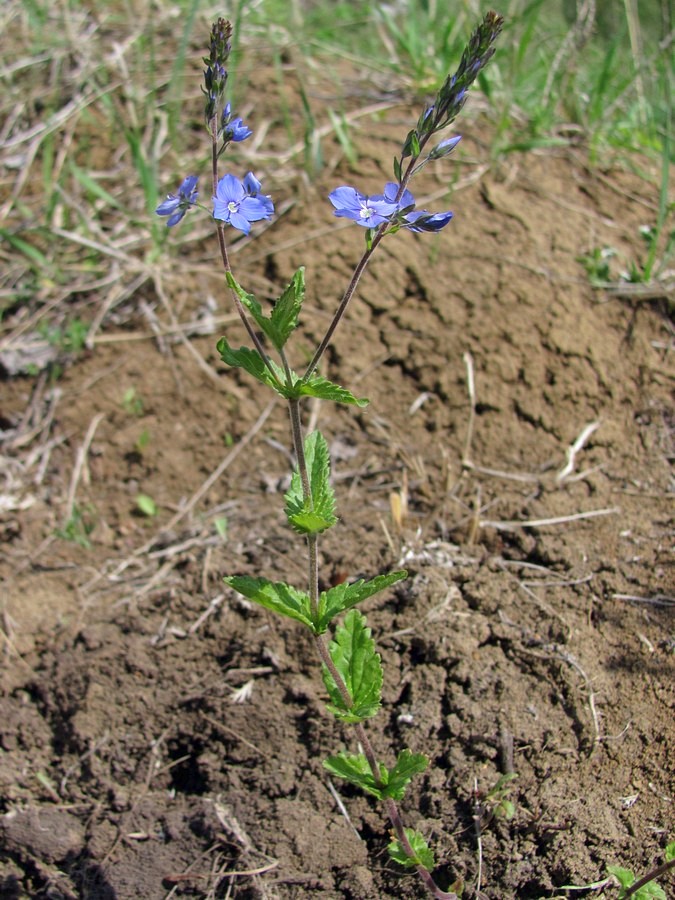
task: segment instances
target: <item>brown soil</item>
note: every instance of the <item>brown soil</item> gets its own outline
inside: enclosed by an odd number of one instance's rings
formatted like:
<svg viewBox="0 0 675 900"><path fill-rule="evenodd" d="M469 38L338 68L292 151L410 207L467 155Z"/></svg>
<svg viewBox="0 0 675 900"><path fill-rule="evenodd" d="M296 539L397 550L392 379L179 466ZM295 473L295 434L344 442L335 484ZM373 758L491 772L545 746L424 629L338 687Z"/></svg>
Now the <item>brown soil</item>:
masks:
<svg viewBox="0 0 675 900"><path fill-rule="evenodd" d="M464 878L466 897L475 897L481 834L483 898L550 898L561 885L598 880L613 862L647 872L675 833L675 725L672 524L673 401L672 330L664 301L594 292L577 257L597 247L613 245L624 262L642 254L638 226L655 220L657 189L634 174L589 168L581 151L507 158L505 166L484 171L485 148L466 126L460 168L442 164L419 178L416 194L444 210L447 173L460 173L451 204L457 218L439 237L402 234L384 241L329 355L326 374L372 402L366 410L306 407L331 444L341 523L322 541L323 578L368 577L404 564L409 580L364 604L385 666L384 710L368 729L383 760L406 746L431 756L430 770L414 782L402 806L406 821L430 837L442 886ZM238 322L208 328L208 316L231 313L210 241L207 222L197 219L174 237L154 287L150 281L108 317L93 350L73 361L54 385L44 376L7 378L0 384L6 480L1 559L4 652L0 757L0 897L158 899L167 897L422 898L420 882L387 860L388 827L374 801L336 783L350 821L338 808L320 761L355 740L328 715L312 643L297 624L276 618L223 589L223 574L254 573L303 585L304 548L284 524L282 505L289 464L287 414L243 374L223 369L214 348L219 333L244 343ZM378 121L379 140L369 139L367 121L356 139L360 160L350 169L328 141L328 165L310 187L280 167L263 181L279 206L294 201L264 234L234 247L235 275L260 297L275 296L299 264L307 265L308 301L293 358L299 367L327 322L362 248L363 231L333 219L325 193L342 182L372 193L381 188L408 112L399 106ZM161 326L204 318L188 342L219 375L212 380L183 341L152 339L150 309ZM89 549L61 537L72 485L78 509L91 530ZM500 818L487 794L510 771L514 818ZM136 495L150 495L161 508L154 519L136 513ZM564 477L569 448L595 422ZM408 500L403 521L391 515L392 494ZM471 417L467 353L475 376L475 417ZM142 401L142 411L121 404L129 387ZM191 505L190 500L220 466L223 473ZM215 531L217 517L227 517L226 538Z"/></svg>

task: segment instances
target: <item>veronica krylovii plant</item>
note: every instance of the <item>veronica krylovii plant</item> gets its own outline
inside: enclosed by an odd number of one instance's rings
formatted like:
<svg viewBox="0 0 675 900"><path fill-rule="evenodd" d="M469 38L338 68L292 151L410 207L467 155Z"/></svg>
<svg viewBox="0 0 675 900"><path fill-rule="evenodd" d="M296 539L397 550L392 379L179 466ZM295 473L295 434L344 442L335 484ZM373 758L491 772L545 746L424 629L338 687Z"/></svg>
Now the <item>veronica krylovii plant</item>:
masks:
<svg viewBox="0 0 675 900"><path fill-rule="evenodd" d="M490 11L472 35L456 72L445 79L432 104L425 107L413 129L408 134L393 167L394 180L385 184L381 194L366 196L350 185L338 186L329 196L336 216L349 218L365 229L365 249L326 332L303 374L291 370L286 351L287 342L297 326L305 292L304 268L298 270L269 313L234 279L229 261L225 228L229 225L249 235L252 223L272 217L275 205L251 171L242 180L230 173L220 176L220 160L230 143L246 140L252 133L226 102L227 63L231 45L231 24L222 18L213 24L204 74L205 118L211 145L212 210L223 267L232 298L253 346L233 349L224 337L216 345L226 365L242 368L288 403L292 444L297 463L285 501L285 512L291 528L306 540L308 576L306 589L262 577L227 576L224 582L250 600L301 623L312 633L322 667L323 680L330 700L328 710L342 722L354 726L361 752L353 754L342 752L323 761L326 769L380 799L395 833L388 852L398 863L416 870L433 897L456 898L453 888L444 892L431 877L435 859L422 834L404 826L397 806L413 776L427 769L428 757L404 748L391 767L378 760L363 723L380 709L383 677L381 660L364 617L355 606L406 577L406 571L396 571L319 591L318 544L321 534L337 522L327 442L319 431L304 435L300 402L307 396L362 407L368 402L318 374L318 366L378 244L403 228L415 232L438 232L450 222L453 213L418 210L408 186L415 174L430 162L446 158L461 139L455 135L435 143L436 136L454 121L465 103L469 87L492 56L504 19ZM191 175L155 211L168 219L167 226L175 226L198 201L198 177ZM258 334L258 329L272 348L276 361ZM342 624L333 627L335 619L346 611ZM333 639L327 643L324 635L333 628Z"/></svg>

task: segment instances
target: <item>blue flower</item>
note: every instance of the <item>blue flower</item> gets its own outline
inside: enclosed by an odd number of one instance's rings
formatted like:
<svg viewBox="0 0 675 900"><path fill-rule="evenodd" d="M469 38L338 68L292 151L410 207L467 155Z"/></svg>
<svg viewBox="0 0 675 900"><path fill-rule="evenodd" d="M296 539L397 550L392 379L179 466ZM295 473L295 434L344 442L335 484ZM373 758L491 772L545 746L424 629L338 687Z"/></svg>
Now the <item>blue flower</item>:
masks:
<svg viewBox="0 0 675 900"><path fill-rule="evenodd" d="M241 117L232 118L231 113L231 105L228 101L223 111L222 118L222 136L224 142L240 142L246 139L254 132L243 123Z"/></svg>
<svg viewBox="0 0 675 900"><path fill-rule="evenodd" d="M397 212L415 208L415 200L410 190L405 189L402 195L398 201L395 199L401 186L395 182L386 182L383 193L384 199L395 204Z"/></svg>
<svg viewBox="0 0 675 900"><path fill-rule="evenodd" d="M185 215L188 210L196 204L198 196L197 188L198 177L192 175L185 178L180 187L177 195L172 194L168 194L166 200L161 203L155 211L157 215L164 216L169 216L167 223L167 227L175 226Z"/></svg>
<svg viewBox="0 0 675 900"><path fill-rule="evenodd" d="M274 212L274 208L271 197L259 194L261 185L252 173L248 173L243 183L233 175L227 174L218 181L214 203L214 218L226 222L246 234L250 233L250 223L264 219L269 219Z"/></svg>
<svg viewBox="0 0 675 900"><path fill-rule="evenodd" d="M245 125L240 117L231 120L225 127L223 131L223 139L227 141L240 142L246 139L252 134L252 130Z"/></svg>
<svg viewBox="0 0 675 900"><path fill-rule="evenodd" d="M268 219L274 212L274 206L271 198L267 195L260 194L261 186L260 181L254 176L252 172L248 172L243 181L243 186L246 193L260 202L268 213Z"/></svg>
<svg viewBox="0 0 675 900"><path fill-rule="evenodd" d="M404 216L401 225L414 232L438 232L447 225L453 216L453 212L449 211L442 213L433 214L426 211L413 211Z"/></svg>
<svg viewBox="0 0 675 900"><path fill-rule="evenodd" d="M399 204L393 200L381 195L370 197L365 196L352 187L346 186L340 186L330 193L329 200L335 208L335 216L349 218L365 228L373 228L389 220L399 209Z"/></svg>
<svg viewBox="0 0 675 900"><path fill-rule="evenodd" d="M387 182L381 195L366 197L351 187L345 186L336 189L328 196L335 209L335 215L350 218L365 227L374 228L385 222L390 223L394 230L403 227L415 232L438 232L447 225L453 216L451 211L440 213L430 213L425 210L415 212L415 200L411 191L406 188L397 200L400 184L393 182ZM450 139L445 146L455 146L459 139Z"/></svg>
<svg viewBox="0 0 675 900"><path fill-rule="evenodd" d="M438 232L447 225L453 216L451 211L433 214L426 211L415 211L415 200L410 190L405 189L397 204L397 214L391 218L392 223L416 232ZM401 186L395 182L388 182L384 189L384 198L394 202ZM444 146L452 143L452 150L460 138L452 138L442 142Z"/></svg>

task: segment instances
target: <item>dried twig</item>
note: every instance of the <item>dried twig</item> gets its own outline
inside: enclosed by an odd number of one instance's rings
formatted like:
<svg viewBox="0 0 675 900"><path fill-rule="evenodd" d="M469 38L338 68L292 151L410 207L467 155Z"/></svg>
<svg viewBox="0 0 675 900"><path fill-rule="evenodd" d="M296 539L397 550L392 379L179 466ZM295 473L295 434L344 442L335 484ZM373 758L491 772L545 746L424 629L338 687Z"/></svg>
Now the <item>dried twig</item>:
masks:
<svg viewBox="0 0 675 900"><path fill-rule="evenodd" d="M80 479L84 476L86 482L88 482L88 471L86 463L88 451L97 429L104 417L104 413L98 413L91 421L83 442L77 451L75 464L72 475L66 503L66 521L72 518L75 506L75 496Z"/></svg>

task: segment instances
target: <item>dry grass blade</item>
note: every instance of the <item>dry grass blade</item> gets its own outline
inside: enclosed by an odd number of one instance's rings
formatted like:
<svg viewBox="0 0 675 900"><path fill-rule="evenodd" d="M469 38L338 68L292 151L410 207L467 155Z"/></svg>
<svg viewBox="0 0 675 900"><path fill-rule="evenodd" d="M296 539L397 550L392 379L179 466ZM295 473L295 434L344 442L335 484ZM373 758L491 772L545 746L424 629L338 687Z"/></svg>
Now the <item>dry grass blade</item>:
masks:
<svg viewBox="0 0 675 900"><path fill-rule="evenodd" d="M85 484L89 484L89 476L87 466L87 455L97 429L101 422L105 417L103 413L99 413L92 420L89 426L83 442L78 449L75 464L72 475L66 503L66 520L70 519L73 515L75 507L75 497L80 480L84 478Z"/></svg>
<svg viewBox="0 0 675 900"><path fill-rule="evenodd" d="M538 519L508 520L502 521L498 520L480 519L480 527L490 527L500 531L512 531L519 528L538 528L568 524L572 522L604 516L619 514L621 510L617 507L611 507L581 512L563 516L551 517Z"/></svg>

